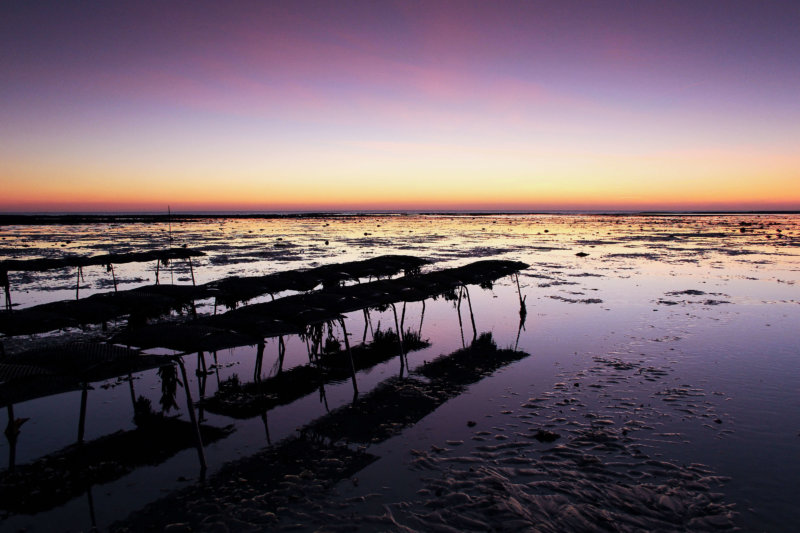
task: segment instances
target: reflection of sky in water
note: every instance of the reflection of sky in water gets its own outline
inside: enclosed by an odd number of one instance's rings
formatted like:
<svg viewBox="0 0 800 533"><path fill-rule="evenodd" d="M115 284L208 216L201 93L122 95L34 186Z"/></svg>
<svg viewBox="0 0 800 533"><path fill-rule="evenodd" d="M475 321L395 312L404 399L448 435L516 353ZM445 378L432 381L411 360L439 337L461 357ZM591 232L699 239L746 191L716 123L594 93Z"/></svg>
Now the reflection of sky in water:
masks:
<svg viewBox="0 0 800 533"><path fill-rule="evenodd" d="M719 275L776 276L796 256L798 233L795 217L571 217L538 215L534 216L475 217L407 216L290 219L208 219L170 224L152 223L7 227L0 229L0 253L7 258L58 257L65 253L87 255L167 247L171 234L174 246L186 245L207 252L195 272L199 283L230 275L250 275L389 253L403 253L423 256L447 264L460 264L478 257L499 255L532 263L534 270L548 273L590 269L614 273L632 268L665 275L694 265L700 272L712 268L726 271ZM70 297L75 291L76 272L60 271L41 273L11 273L12 301L22 306ZM155 280L155 264L127 264L114 267L123 289ZM110 288L110 275L100 267L85 269L80 293L86 294ZM188 264L178 262L159 272L161 282L189 282ZM576 258L578 251L591 254L586 258ZM787 281L797 280L796 272ZM740 226L755 221L756 226Z"/></svg>
<svg viewBox="0 0 800 533"><path fill-rule="evenodd" d="M742 526L782 529L799 518L793 502L793 487L799 477L800 427L800 337L797 332L800 296L797 217L437 217L405 216L307 219L204 220L171 224L174 245L188 244L209 254L194 267L199 283L229 275L251 275L394 253L417 255L437 261L430 269L463 264L485 256L523 260L532 266L519 277L529 312L517 345L530 356L481 381L419 423L370 451L383 458L360 473L360 487L341 484L343 496L374 490L391 499L413 499L421 476L408 469L409 451L462 440L458 453L465 454L480 444L475 431L512 434L526 424L548 424L563 435L589 420L608 419L617 427L637 420L649 428L632 433L632 444L665 461L706 464L718 475L732 477L721 489L728 503L736 503ZM131 251L167 245L168 231L164 225L140 224L10 227L0 228L2 257L14 258ZM235 422L236 433L207 447L206 454L212 473L225 462L254 453L267 444L293 434L297 427L327 413L318 392L268 412L267 428L259 417L241 421L205 412L206 422L220 427ZM100 524L106 524L161 496L161 489L176 489L197 476L196 450L186 449L159 466L140 469L92 492ZM31 418L22 428L16 462L25 463L75 442L80 392L71 392L15 406L15 416ZM477 332L491 331L499 347L515 346L519 321L516 286L506 277L489 290L469 287ZM133 427L129 384L109 382L90 391L86 440ZM432 346L408 355L411 368L463 346L454 301L428 300L421 330ZM21 306L74 297L75 272L11 273L12 301ZM5 522L9 528L66 524L88 528L85 496L36 518L13 517ZM219 380L237 374L242 381L252 381L255 347L217 352ZM363 394L385 379L400 374L399 360L395 358L358 374L359 389ZM117 266L116 273L126 289L154 279L153 264ZM162 387L155 370L136 375L134 390L157 406ZM352 386L347 382L326 384L325 394L330 410L352 400ZM109 289L106 269L88 268L80 295ZM286 369L307 362L305 343L296 337L287 339ZM188 283L188 267L179 263L160 273L161 282ZM360 342L365 328L361 312L348 315L347 324L354 343ZM419 329L422 304L407 304L405 328ZM531 418L522 405L530 398L544 396L551 404ZM185 357L193 398L199 393L195 354ZM395 329L391 310L371 313L372 325ZM268 340L263 372L274 372L278 343ZM468 343L473 333L466 302L461 304L464 338ZM207 378L205 396L217 391L217 373ZM410 482L383 489L387 475ZM177 402L186 417L184 391L178 388ZM0 455L7 456L8 442L0 439ZM478 421L475 429L467 427L466 420ZM684 294L690 288L704 295Z"/></svg>

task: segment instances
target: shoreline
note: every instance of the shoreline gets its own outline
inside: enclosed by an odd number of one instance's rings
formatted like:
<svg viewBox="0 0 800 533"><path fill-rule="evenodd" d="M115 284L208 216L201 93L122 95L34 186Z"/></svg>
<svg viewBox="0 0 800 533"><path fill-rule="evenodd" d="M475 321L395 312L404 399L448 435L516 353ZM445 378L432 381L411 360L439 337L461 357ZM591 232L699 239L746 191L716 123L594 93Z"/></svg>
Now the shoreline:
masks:
<svg viewBox="0 0 800 533"><path fill-rule="evenodd" d="M371 217L377 218L415 216L448 217L536 216L598 216L641 217L676 216L693 217L716 216L755 216L800 215L799 210L750 211L561 211L501 211L358 211L262 212L212 212L156 213L22 213L0 214L0 226L9 225L67 225L113 223L156 223L224 219L321 219L334 218L341 219Z"/></svg>

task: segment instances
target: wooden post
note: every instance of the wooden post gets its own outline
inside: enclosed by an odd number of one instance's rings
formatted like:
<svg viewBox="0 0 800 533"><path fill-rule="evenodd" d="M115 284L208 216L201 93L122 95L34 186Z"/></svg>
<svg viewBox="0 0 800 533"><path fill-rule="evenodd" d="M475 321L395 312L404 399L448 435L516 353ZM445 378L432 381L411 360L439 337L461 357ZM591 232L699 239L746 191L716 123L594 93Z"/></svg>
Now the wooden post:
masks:
<svg viewBox="0 0 800 533"><path fill-rule="evenodd" d="M208 373L206 365L204 352L198 350L198 355L196 375L198 376L198 393L201 403L201 407L198 408L198 419L202 422L204 419L204 411L202 405L202 401L205 397L205 393Z"/></svg>
<svg viewBox="0 0 800 533"><path fill-rule="evenodd" d="M193 286L196 286L195 278L193 270L192 259L191 261L191 256L187 257L190 268L191 277Z"/></svg>
<svg viewBox="0 0 800 533"><path fill-rule="evenodd" d="M135 416L136 412L135 406L136 402L134 386L133 381L132 374L129 373L128 376L129 386L132 403L132 405L134 410L134 414Z"/></svg>
<svg viewBox="0 0 800 533"><path fill-rule="evenodd" d="M420 321L418 334L421 340L421 333L424 317L426 306L424 298L422 301L422 308L421 317Z"/></svg>
<svg viewBox="0 0 800 533"><path fill-rule="evenodd" d="M391 305L393 310L394 318L397 331L398 338L401 351L401 354L405 354L402 331L399 323L395 305L393 302Z"/></svg>
<svg viewBox="0 0 800 533"><path fill-rule="evenodd" d="M520 315L520 320L518 328L518 332L516 338L514 350L516 351L518 347L519 339L520 339L521 331L524 330L524 326L525 320L524 315Z"/></svg>
<svg viewBox="0 0 800 533"><path fill-rule="evenodd" d="M401 333L397 315L396 307L393 302L391 305L393 312L397 333L400 349L400 360L401 364L400 373L400 378L402 378L405 371L405 352L404 348L402 332Z"/></svg>
<svg viewBox="0 0 800 533"><path fill-rule="evenodd" d="M264 339L260 339L257 345L257 350L255 366L254 373L254 381L259 382L261 379L261 375L265 345Z"/></svg>
<svg viewBox="0 0 800 533"><path fill-rule="evenodd" d="M204 479L207 467L199 425L195 414L194 407L190 393L187 375L182 359L178 358L178 364L180 368L183 379L185 394L186 392L187 409L189 413L190 419L195 431L196 443L201 469L201 479Z"/></svg>
<svg viewBox="0 0 800 533"><path fill-rule="evenodd" d="M107 271L110 271L112 275L112 279L115 293L116 293L118 289L117 282L115 275L114 267L112 263L107 264Z"/></svg>
<svg viewBox="0 0 800 533"><path fill-rule="evenodd" d="M521 289L519 281L519 274L515 272L516 285L517 283L518 292L520 307L519 315L520 315L521 322L524 322L526 314L527 314L526 303L525 304L526 297L523 297L521 293Z"/></svg>
<svg viewBox="0 0 800 533"><path fill-rule="evenodd" d="M362 339L362 344L365 343L368 329L369 325L368 311L368 307L363 309L364 319L364 331Z"/></svg>
<svg viewBox="0 0 800 533"><path fill-rule="evenodd" d="M155 272L156 280L156 285L159 285L159 277L160 263L159 259L156 259L156 274Z"/></svg>
<svg viewBox="0 0 800 533"><path fill-rule="evenodd" d="M78 265L77 270L76 293L76 300L80 299L79 298L79 292L80 282L83 277L82 272L82 267Z"/></svg>
<svg viewBox="0 0 800 533"><path fill-rule="evenodd" d="M9 461L8 472L14 472L15 468L16 452L16 446L19 432L19 428L16 423L13 408L13 404L9 404L7 407L8 422L5 430L5 434L9 443Z"/></svg>
<svg viewBox="0 0 800 533"><path fill-rule="evenodd" d="M79 422L78 431L78 438L77 443L82 444L84 440L85 426L85 422L87 406L88 392L88 384L84 383L81 395L81 401Z"/></svg>
<svg viewBox="0 0 800 533"><path fill-rule="evenodd" d="M323 404L325 408L326 412L330 412L324 385L324 377L320 382L320 400Z"/></svg>
<svg viewBox="0 0 800 533"><path fill-rule="evenodd" d="M358 395L358 390L356 380L356 375L353 358L351 350L345 325L344 318L340 318L340 323L343 330L345 345L349 357L351 373L352 380L354 391L354 402Z"/></svg>
<svg viewBox="0 0 800 533"><path fill-rule="evenodd" d="M462 287L459 287L459 291L457 307L457 311L460 331L462 343L462 348L466 347L463 330L463 324L460 309L463 291Z"/></svg>
<svg viewBox="0 0 800 533"><path fill-rule="evenodd" d="M5 304L6 310L11 311L12 309L10 295L10 281L8 277L8 273L5 269L0 269L0 285L4 286L5 298Z"/></svg>
<svg viewBox="0 0 800 533"><path fill-rule="evenodd" d="M278 348L279 354L279 361L278 374L282 373L282 368L284 360L285 352L285 345L284 340L282 334L279 338Z"/></svg>
<svg viewBox="0 0 800 533"><path fill-rule="evenodd" d="M471 300L468 289L466 285L464 285L464 289L467 297L469 311L470 313L470 317L473 330L473 343L477 338L477 332L472 308L471 304Z"/></svg>
<svg viewBox="0 0 800 533"><path fill-rule="evenodd" d="M197 367L196 374L199 376L205 376L207 373L207 368L205 360L204 351L198 351L197 358Z"/></svg>

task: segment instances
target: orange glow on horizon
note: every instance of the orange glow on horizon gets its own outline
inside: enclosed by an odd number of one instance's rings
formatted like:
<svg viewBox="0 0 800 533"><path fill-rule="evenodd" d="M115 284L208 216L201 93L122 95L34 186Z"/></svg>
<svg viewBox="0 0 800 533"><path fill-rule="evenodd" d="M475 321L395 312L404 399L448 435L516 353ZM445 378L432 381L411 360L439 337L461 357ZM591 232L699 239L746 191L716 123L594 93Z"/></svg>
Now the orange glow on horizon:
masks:
<svg viewBox="0 0 800 533"><path fill-rule="evenodd" d="M544 154L530 150L490 147L477 150L456 146L407 147L391 155L356 149L322 152L311 158L294 151L270 161L244 156L226 170L225 163L206 159L158 165L133 165L123 172L108 164L77 164L73 161L6 161L0 164L4 175L13 177L6 181L0 211L163 211L168 204L176 211L284 210L295 211L322 210L630 210L757 209L798 210L800 206L796 156L742 150L738 153L700 151L617 156L589 152Z"/></svg>
<svg viewBox="0 0 800 533"><path fill-rule="evenodd" d="M733 195L713 198L686 198L678 193L656 200L642 196L626 195L602 197L588 194L567 199L541 195L537 197L521 198L512 194L480 198L458 195L442 200L434 200L407 195L390 198L383 196L359 196L347 198L326 198L322 195L311 197L304 200L244 200L238 199L209 201L203 198L152 196L131 197L121 200L113 195L84 195L40 197L33 200L13 199L2 204L0 212L111 212L115 211L146 212L165 212L168 205L173 212L239 211L460 211L469 210L492 211L558 211L567 210L600 211L606 210L635 211L660 210L670 211L715 210L747 211L758 210L797 210L800 198L796 197L779 201L765 196L742 199Z"/></svg>

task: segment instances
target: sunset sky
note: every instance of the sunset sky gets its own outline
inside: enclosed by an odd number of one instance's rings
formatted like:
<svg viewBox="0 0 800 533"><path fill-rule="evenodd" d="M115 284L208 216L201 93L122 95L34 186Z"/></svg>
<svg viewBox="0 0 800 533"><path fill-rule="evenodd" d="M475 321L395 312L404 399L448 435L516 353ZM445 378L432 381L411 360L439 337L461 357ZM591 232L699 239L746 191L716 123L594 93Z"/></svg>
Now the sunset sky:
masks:
<svg viewBox="0 0 800 533"><path fill-rule="evenodd" d="M800 1L681 1L348 2L27 2L3 1L0 15L0 211L204 210L469 209L525 210L578 209L800 209Z"/></svg>

